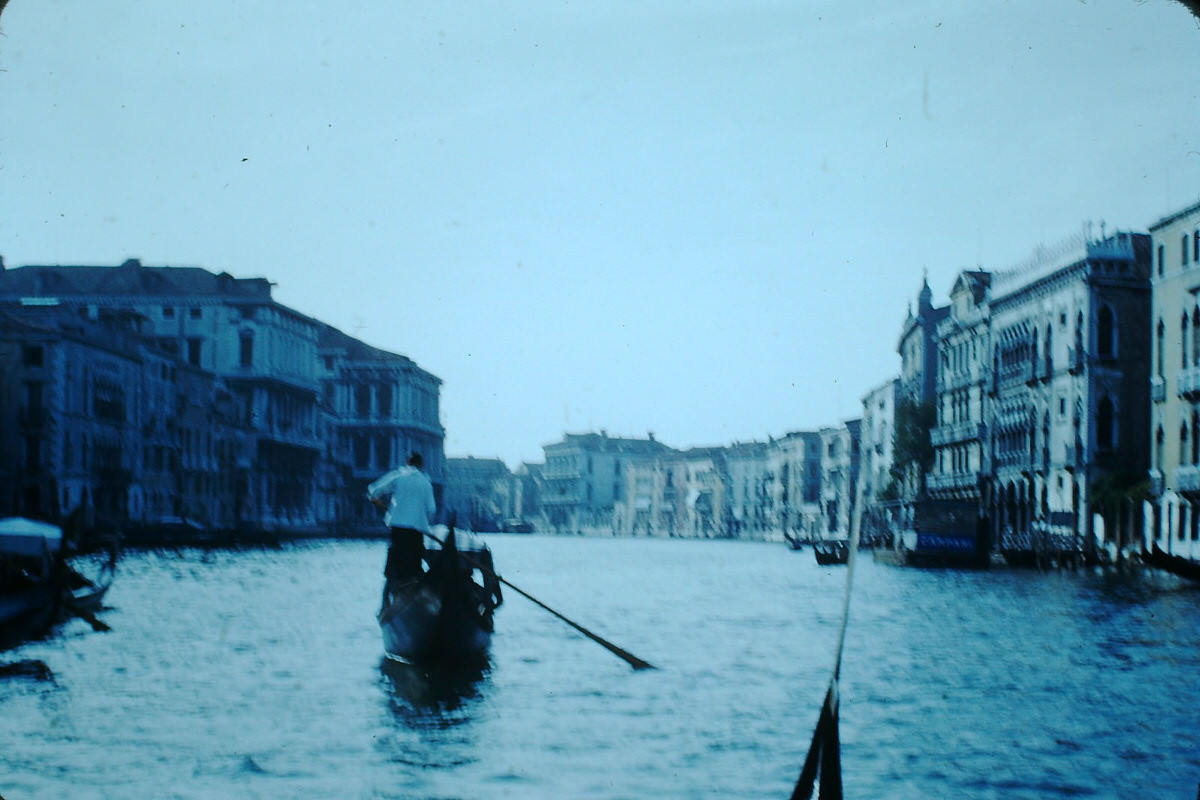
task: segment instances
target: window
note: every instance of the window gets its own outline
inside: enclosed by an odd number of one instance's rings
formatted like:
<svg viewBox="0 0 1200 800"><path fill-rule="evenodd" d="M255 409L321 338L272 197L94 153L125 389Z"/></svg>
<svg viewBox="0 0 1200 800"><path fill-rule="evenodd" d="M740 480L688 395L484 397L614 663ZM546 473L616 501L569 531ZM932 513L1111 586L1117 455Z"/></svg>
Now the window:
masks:
<svg viewBox="0 0 1200 800"><path fill-rule="evenodd" d="M195 366L200 366L201 362L201 338L189 338L187 341L187 362Z"/></svg>
<svg viewBox="0 0 1200 800"><path fill-rule="evenodd" d="M1116 438L1116 421L1114 405L1110 398L1105 397L1100 400L1097 412L1097 447L1106 450L1111 449L1115 446Z"/></svg>
<svg viewBox="0 0 1200 800"><path fill-rule="evenodd" d="M202 319L202 309L198 308L189 308L189 317L192 319Z"/></svg>
<svg viewBox="0 0 1200 800"><path fill-rule="evenodd" d="M1155 438L1154 467L1161 472L1163 468L1164 460L1164 451L1165 435L1162 427L1160 425L1156 431Z"/></svg>
<svg viewBox="0 0 1200 800"><path fill-rule="evenodd" d="M1164 365L1165 325L1160 317L1156 330L1156 340L1155 345L1156 351L1155 355L1156 359L1156 374L1161 377L1165 375Z"/></svg>
<svg viewBox="0 0 1200 800"><path fill-rule="evenodd" d="M1165 246L1160 244L1157 249L1157 265L1158 275L1161 276L1164 274L1165 266Z"/></svg>
<svg viewBox="0 0 1200 800"><path fill-rule="evenodd" d="M175 308L170 306L163 306L161 311L163 319L175 319Z"/></svg>
<svg viewBox="0 0 1200 800"><path fill-rule="evenodd" d="M38 345L29 345L22 348L22 362L25 367L40 367L44 365L44 350L42 346Z"/></svg>
<svg viewBox="0 0 1200 800"><path fill-rule="evenodd" d="M1196 464L1200 463L1200 436L1193 436L1192 442L1191 457L1190 464ZM1193 410L1192 415L1192 430L1196 432L1198 423L1200 423L1200 414Z"/></svg>
<svg viewBox="0 0 1200 800"><path fill-rule="evenodd" d="M249 333L243 333L240 337L239 363L241 367L251 367L253 364L254 342L253 334Z"/></svg>
<svg viewBox="0 0 1200 800"><path fill-rule="evenodd" d="M1100 309L1098 317L1097 346L1098 355L1102 358L1115 358L1117 349L1117 332L1115 314L1109 306L1105 306Z"/></svg>
<svg viewBox="0 0 1200 800"><path fill-rule="evenodd" d="M25 447L25 469L29 472L36 473L40 471L42 463L41 452L41 437L37 436L26 436L24 441Z"/></svg>
<svg viewBox="0 0 1200 800"><path fill-rule="evenodd" d="M355 388L355 408L356 416L361 419L367 419L370 415L370 387L366 385L360 385Z"/></svg>
<svg viewBox="0 0 1200 800"><path fill-rule="evenodd" d="M1193 234L1193 262L1200 263L1200 229L1197 229Z"/></svg>

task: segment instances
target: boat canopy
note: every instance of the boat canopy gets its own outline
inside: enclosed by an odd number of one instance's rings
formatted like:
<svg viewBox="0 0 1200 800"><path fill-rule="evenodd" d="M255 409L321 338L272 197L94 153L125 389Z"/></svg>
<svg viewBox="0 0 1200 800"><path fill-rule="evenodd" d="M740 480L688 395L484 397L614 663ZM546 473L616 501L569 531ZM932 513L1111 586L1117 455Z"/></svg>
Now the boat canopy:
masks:
<svg viewBox="0 0 1200 800"><path fill-rule="evenodd" d="M60 528L51 524L18 517L0 519L0 555L11 555L33 557L42 557L58 552L62 541L62 532Z"/></svg>

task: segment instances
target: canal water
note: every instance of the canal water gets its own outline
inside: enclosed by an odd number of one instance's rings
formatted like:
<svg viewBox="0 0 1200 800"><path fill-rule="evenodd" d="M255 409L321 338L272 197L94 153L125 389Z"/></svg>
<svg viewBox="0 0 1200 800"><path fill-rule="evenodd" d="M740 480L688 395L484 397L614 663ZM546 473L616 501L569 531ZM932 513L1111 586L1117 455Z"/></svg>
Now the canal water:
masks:
<svg viewBox="0 0 1200 800"><path fill-rule="evenodd" d="M504 578L660 669L638 672L511 590L498 613L490 667L482 674L439 679L384 664L375 618L383 542L318 542L247 551L152 551L127 554L108 599L107 634L73 621L55 638L0 655L0 663L38 658L53 670L54 679L0 678L0 794L5 798L787 798L797 777L831 671L846 569L816 566L810 553L765 543L602 539L498 535L488 538ZM1200 777L1200 591L1169 576L901 569L877 564L860 558L843 668L842 740L848 798L1195 798Z"/></svg>

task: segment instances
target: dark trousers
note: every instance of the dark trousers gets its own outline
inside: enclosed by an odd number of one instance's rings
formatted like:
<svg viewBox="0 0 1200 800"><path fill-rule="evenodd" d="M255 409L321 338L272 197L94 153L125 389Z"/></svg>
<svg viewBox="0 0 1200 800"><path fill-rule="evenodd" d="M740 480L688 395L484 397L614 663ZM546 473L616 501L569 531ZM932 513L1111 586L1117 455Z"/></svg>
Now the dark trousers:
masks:
<svg viewBox="0 0 1200 800"><path fill-rule="evenodd" d="M423 573L422 562L425 550L423 533L415 529L395 527L390 527L391 539L384 571L385 576L389 581L419 576Z"/></svg>

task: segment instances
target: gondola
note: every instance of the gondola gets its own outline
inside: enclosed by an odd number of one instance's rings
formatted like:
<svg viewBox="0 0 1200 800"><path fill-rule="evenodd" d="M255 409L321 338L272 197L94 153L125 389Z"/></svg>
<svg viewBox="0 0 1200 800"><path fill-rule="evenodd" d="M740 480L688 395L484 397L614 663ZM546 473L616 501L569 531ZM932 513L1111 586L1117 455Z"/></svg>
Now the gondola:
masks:
<svg viewBox="0 0 1200 800"><path fill-rule="evenodd" d="M834 540L819 540L814 542L813 547L814 556L818 565L830 565L847 564L849 557L849 546L846 541Z"/></svg>
<svg viewBox="0 0 1200 800"><path fill-rule="evenodd" d="M464 667L486 662L493 626L494 610L503 602L499 582L493 570L491 553L485 544L459 550L454 530L450 527L440 550L430 552L429 569L418 577L389 582L386 588L383 606L378 616L387 658L397 661L429 666Z"/></svg>
<svg viewBox="0 0 1200 800"><path fill-rule="evenodd" d="M59 622L77 616L87 621L95 628L102 629L108 627L94 618L112 581L118 555L115 541L107 540L88 550L82 550L74 537L64 537L63 530L52 524L21 518L0 519L0 652L48 634Z"/></svg>
<svg viewBox="0 0 1200 800"><path fill-rule="evenodd" d="M1142 556L1143 561L1149 565L1192 581L1200 581L1200 562L1163 551L1158 545L1154 544L1151 549L1143 551Z"/></svg>

